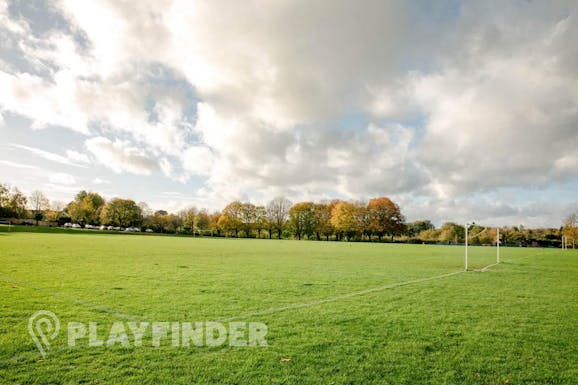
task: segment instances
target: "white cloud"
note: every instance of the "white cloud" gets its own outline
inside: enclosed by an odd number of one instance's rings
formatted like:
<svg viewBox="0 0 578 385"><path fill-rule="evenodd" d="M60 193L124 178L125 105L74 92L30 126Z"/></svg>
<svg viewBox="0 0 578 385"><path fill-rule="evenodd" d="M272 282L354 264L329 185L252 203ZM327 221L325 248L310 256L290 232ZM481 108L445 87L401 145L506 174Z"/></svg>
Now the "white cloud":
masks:
<svg viewBox="0 0 578 385"><path fill-rule="evenodd" d="M112 183L108 180L99 178L100 177L97 177L92 180L92 181L93 184L98 185L109 184Z"/></svg>
<svg viewBox="0 0 578 385"><path fill-rule="evenodd" d="M15 162L10 161L6 160L0 160L0 163L11 167L27 169L37 169L38 167L32 165Z"/></svg>
<svg viewBox="0 0 578 385"><path fill-rule="evenodd" d="M96 137L86 140L85 145L88 150L100 163L118 173L125 171L141 175L149 175L153 172L159 169L158 163L153 159L147 156L141 149L132 146L126 142L118 141L112 141L103 137Z"/></svg>
<svg viewBox="0 0 578 385"><path fill-rule="evenodd" d="M183 161L184 169L188 172L193 175L210 175L213 165L214 161L214 157L211 151L207 147L199 146L194 146L187 149L184 153L183 157Z"/></svg>
<svg viewBox="0 0 578 385"><path fill-rule="evenodd" d="M173 167L170 161L166 158L161 158L160 161L159 165L161 170L165 176L170 177L173 175Z"/></svg>
<svg viewBox="0 0 578 385"><path fill-rule="evenodd" d="M67 158L73 161L81 163L90 163L90 159L88 157L85 153L81 153L77 151L71 150L67 150L66 153Z"/></svg>
<svg viewBox="0 0 578 385"><path fill-rule="evenodd" d="M50 183L58 185L66 185L71 186L77 184L76 180L72 175L64 173L55 173L51 175L50 174L49 181Z"/></svg>
<svg viewBox="0 0 578 385"><path fill-rule="evenodd" d="M42 158L47 160L65 165L77 167L86 168L86 166L79 164L73 160L63 156L47 151L37 148L19 144L12 143L11 146L18 149L24 150Z"/></svg>

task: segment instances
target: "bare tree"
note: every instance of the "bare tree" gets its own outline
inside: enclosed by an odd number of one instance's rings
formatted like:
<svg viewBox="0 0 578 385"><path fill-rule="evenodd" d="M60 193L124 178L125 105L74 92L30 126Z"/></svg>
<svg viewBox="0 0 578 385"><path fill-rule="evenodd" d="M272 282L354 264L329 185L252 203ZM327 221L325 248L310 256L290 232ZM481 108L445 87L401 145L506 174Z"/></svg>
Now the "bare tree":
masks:
<svg viewBox="0 0 578 385"><path fill-rule="evenodd" d="M43 218L43 214L44 210L48 209L49 205L49 201L43 193L38 190L34 190L31 194L29 198L30 206L34 214L34 218L37 226L39 221Z"/></svg>
<svg viewBox="0 0 578 385"><path fill-rule="evenodd" d="M278 234L278 238L280 239L284 228L287 223L289 219L289 211L293 204L290 200L284 197L276 197L268 204L266 209L267 215L268 220L272 223Z"/></svg>
<svg viewBox="0 0 578 385"><path fill-rule="evenodd" d="M571 244L572 248L575 248L576 240L578 237L578 213L573 213L569 215L564 219L563 231L562 232L566 239L566 245Z"/></svg>

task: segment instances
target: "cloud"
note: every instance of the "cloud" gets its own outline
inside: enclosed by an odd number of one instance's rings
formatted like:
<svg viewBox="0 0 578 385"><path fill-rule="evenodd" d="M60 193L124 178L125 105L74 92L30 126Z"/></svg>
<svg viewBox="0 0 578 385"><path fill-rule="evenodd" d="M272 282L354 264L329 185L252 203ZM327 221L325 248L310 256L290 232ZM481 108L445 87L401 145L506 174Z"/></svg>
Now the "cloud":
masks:
<svg viewBox="0 0 578 385"><path fill-rule="evenodd" d="M47 151L37 148L19 144L11 143L10 145L15 148L19 149L24 150L42 158L47 160L65 165L83 168L86 168L86 166L79 164L72 159Z"/></svg>
<svg viewBox="0 0 578 385"><path fill-rule="evenodd" d="M109 180L103 179L97 177L92 180L92 183L96 185L108 184L112 183Z"/></svg>
<svg viewBox="0 0 578 385"><path fill-rule="evenodd" d="M515 186L529 190L578 180L576 149L578 145L578 7L574 1L532 2L462 2L452 5L370 0L359 3L343 1L231 2L144 1L133 4L104 0L85 3L63 0L52 8L68 25L39 32L23 17L11 15L4 3L0 3L0 32L10 47L0 63L0 109L32 118L36 128L62 126L85 135L88 152L111 170L146 175L158 173L184 183L195 181L196 198L220 203L243 196L258 200L274 193L309 199L332 197L358 198L384 194L431 203L422 207L432 211L436 203L445 208L479 193L486 193ZM65 157L27 150L63 164L88 165L89 156L69 149Z"/></svg>
<svg viewBox="0 0 578 385"><path fill-rule="evenodd" d="M77 151L71 150L67 150L66 153L67 158L73 161L81 163L90 163L90 159L88 157L85 153L81 153Z"/></svg>
<svg viewBox="0 0 578 385"><path fill-rule="evenodd" d="M37 169L38 167L31 165L15 162L4 160L0 160L0 163L4 164L11 167L27 169Z"/></svg>
<svg viewBox="0 0 578 385"><path fill-rule="evenodd" d="M50 174L49 181L50 183L58 185L64 185L71 186L77 184L76 180L72 175L64 173L55 173L51 175Z"/></svg>
<svg viewBox="0 0 578 385"><path fill-rule="evenodd" d="M183 162L185 170L193 175L210 175L214 161L212 152L206 147L199 146L195 146L187 149L183 156L184 161Z"/></svg>
<svg viewBox="0 0 578 385"><path fill-rule="evenodd" d="M129 143L120 141L112 141L103 137L95 137L85 141L85 145L88 151L102 164L117 173L125 171L141 175L149 175L159 169L158 163L153 159L145 155L141 149L131 146Z"/></svg>

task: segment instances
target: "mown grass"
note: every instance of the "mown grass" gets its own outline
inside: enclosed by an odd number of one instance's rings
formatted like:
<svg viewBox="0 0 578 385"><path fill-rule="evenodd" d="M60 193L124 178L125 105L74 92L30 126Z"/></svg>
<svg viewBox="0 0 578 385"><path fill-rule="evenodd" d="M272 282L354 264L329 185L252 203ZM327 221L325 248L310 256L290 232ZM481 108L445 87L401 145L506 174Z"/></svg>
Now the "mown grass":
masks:
<svg viewBox="0 0 578 385"><path fill-rule="evenodd" d="M263 240L207 239L80 234L44 234L12 232L0 235L0 383L41 384L80 383L109 384L262 384L578 384L578 347L578 252L567 250L503 248L503 263L483 273L474 271L389 289L327 303L248 317L247 321L264 322L268 327L268 347L172 347L168 343L154 349L147 341L139 348L67 346L65 332L61 332L45 360L41 358L27 331L28 317L39 309L56 312L64 326L67 322L99 322L105 338L110 324L123 319L102 309L106 308L142 321L208 321L256 313L266 309L313 302L375 287L463 270L463 247L411 245ZM471 266L478 269L494 262L495 248L471 248Z"/></svg>

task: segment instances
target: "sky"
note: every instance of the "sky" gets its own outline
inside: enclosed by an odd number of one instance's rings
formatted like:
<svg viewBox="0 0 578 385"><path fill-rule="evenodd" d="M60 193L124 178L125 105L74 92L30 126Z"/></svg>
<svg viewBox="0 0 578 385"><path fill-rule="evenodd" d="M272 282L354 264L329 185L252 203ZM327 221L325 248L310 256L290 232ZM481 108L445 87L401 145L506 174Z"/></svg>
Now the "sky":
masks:
<svg viewBox="0 0 578 385"><path fill-rule="evenodd" d="M193 205L217 210L235 199L262 204L281 194L295 201L332 199L363 200L385 195L397 202L408 220L429 219L435 223L475 221L489 225L560 226L564 216L578 209L578 3L574 1L481 1L282 0L222 1L146 0L122 2L114 0L0 1L0 182L17 186L26 193L41 189L51 200L67 202L81 189L99 192L106 198L125 197L147 202L152 208L173 211Z"/></svg>

